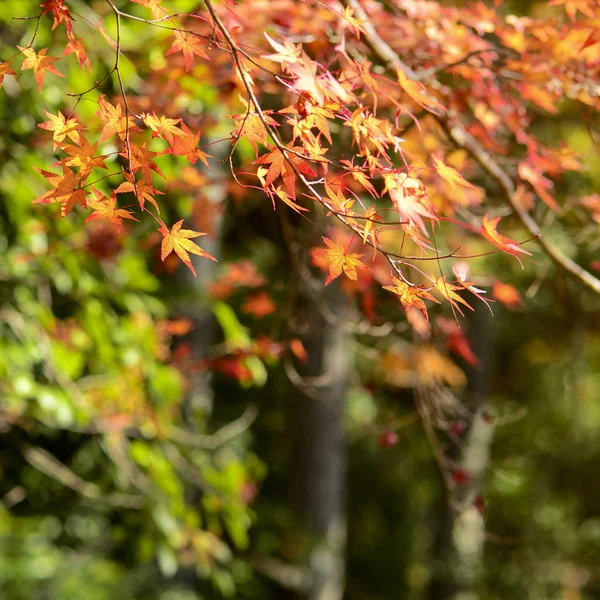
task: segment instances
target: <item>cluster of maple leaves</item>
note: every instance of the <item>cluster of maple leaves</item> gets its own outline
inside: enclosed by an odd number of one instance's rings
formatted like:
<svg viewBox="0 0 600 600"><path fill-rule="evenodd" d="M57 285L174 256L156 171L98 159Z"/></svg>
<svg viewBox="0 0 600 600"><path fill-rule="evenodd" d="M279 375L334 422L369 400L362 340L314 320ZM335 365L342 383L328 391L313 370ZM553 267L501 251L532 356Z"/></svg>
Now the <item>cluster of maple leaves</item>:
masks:
<svg viewBox="0 0 600 600"><path fill-rule="evenodd" d="M597 27L600 11L596 0L551 0L548 13L536 19L506 15L479 2L459 9L424 0L396 0L390 5L373 1L225 2L215 6L208 0L190 15L175 14L168 0L106 1L106 16L116 22L116 35L109 35L101 19L95 24L77 14L66 0L45 0L35 26L50 26L65 43L63 57L74 56L83 71L93 71L90 54L93 44L109 44L115 53L115 67L83 94L70 90L63 109L38 126L51 134L60 172L38 169L52 188L34 201L59 204L63 218L77 205L90 213L85 220L106 220L119 229L124 219L153 218L162 237L161 260L174 253L195 273L190 254L215 260L192 240L204 234L183 227L183 219L170 226L162 220L158 197L165 192L156 158L167 153L210 168L209 156L201 148L201 131L173 101L166 107L153 99L166 84L173 99L186 90L177 82L188 73L218 82L228 106L232 107L229 163L236 181L248 193L259 187L273 203L305 215L317 203L341 226L313 254L314 263L328 272L326 285L343 274L352 282L364 277L396 295L408 314L415 309L428 319L426 302L448 302L457 313L470 306L463 292L485 301L485 292L469 280L463 262L474 254L437 248L436 228L455 227L461 246L469 236L479 237L511 256L530 255L521 244L498 231L503 212L484 202L489 187L468 148L454 147L447 131L458 125L478 146L484 158L490 155L515 181L514 203L527 212L535 209L538 198L556 214L563 211L552 194L553 179L581 165L570 149L544 145L530 130L538 112L554 114L561 99L569 99L593 110L599 106L600 38ZM120 34L130 18L156 29L166 62L156 68L147 63L147 94L142 99L121 76L120 62L126 53ZM32 70L38 90L42 93L46 75L63 76L57 66L61 57L48 55L48 48L37 48L35 37L0 67L0 80ZM98 102L97 122L81 123L76 110L83 97ZM256 160L242 168L236 164L236 149L243 140L252 147ZM103 95L103 84L113 77L121 92L112 99ZM269 110L262 108L265 97L278 97L282 107ZM128 12L135 7L150 10L151 17ZM452 269L444 273L442 262L452 260ZM95 28L99 35L88 40L88 29ZM102 154L110 143L118 152ZM119 165L116 173L109 170L108 162ZM365 258L368 246L374 258ZM152 142L162 140L161 150Z"/></svg>

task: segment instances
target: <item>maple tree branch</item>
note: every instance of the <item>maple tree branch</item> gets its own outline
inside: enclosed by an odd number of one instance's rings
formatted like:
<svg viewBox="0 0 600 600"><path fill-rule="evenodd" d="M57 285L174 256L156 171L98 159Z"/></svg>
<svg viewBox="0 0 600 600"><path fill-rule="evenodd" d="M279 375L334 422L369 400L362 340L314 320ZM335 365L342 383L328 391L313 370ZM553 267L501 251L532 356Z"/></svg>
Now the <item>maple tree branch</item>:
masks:
<svg viewBox="0 0 600 600"><path fill-rule="evenodd" d="M213 7L210 0L205 0L205 4L216 26L222 33L230 47L235 64L250 100L256 111L265 129L271 137L287 163L298 178L312 194L313 198L329 210L333 210L332 205L319 194L312 183L308 181L291 159L289 155L289 149L285 146L274 127L270 125L266 118L259 101L253 89L253 84L246 71L240 57L241 51ZM365 243L382 253L394 271L404 278L399 267L389 253L380 248L376 247L374 243L365 239ZM362 232L339 213L333 212L337 219L356 233L360 235ZM411 286L415 284L407 282Z"/></svg>
<svg viewBox="0 0 600 600"><path fill-rule="evenodd" d="M536 237L538 243L546 255L556 264L582 283L589 289L600 295L600 280L561 252L557 247L543 238L541 229L537 223L525 209L516 199L516 188L511 178L477 140L461 125L451 124L446 119L437 119L455 145L466 150L499 185L505 198L530 234Z"/></svg>
<svg viewBox="0 0 600 600"><path fill-rule="evenodd" d="M495 180L502 190L504 196L524 226L537 241L544 253L558 266L589 289L600 295L600 280L564 254L550 242L543 239L541 229L535 220L520 204L515 197L516 187L511 178L502 167L487 151L480 142L471 135L460 122L450 123L449 117L431 113L456 146L467 151L491 177ZM363 21L362 25L366 42L377 55L385 66L394 71L401 70L408 78L419 80L421 75L403 62L398 55L378 34L365 11L357 0L340 0L343 5L354 9L359 19ZM432 87L440 87L436 81L431 81Z"/></svg>

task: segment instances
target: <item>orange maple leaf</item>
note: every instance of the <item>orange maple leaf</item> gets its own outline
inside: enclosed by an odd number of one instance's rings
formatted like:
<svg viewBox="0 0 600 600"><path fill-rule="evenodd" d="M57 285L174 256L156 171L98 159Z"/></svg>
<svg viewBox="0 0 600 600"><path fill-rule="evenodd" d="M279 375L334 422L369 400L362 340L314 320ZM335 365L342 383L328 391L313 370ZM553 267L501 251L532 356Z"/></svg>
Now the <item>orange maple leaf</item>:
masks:
<svg viewBox="0 0 600 600"><path fill-rule="evenodd" d="M163 223L159 231L163 236L161 247L161 260L163 261L174 251L182 261L192 272L195 277L197 275L192 264L188 253L190 253L208 258L216 262L216 259L196 245L191 239L207 234L191 230L181 229L183 223L183 219L173 225L170 231Z"/></svg>
<svg viewBox="0 0 600 600"><path fill-rule="evenodd" d="M116 133L121 140L125 140L128 131L131 132L140 130L131 116L122 116L122 106L119 104L116 106L105 100L102 94L98 99L100 109L97 113L105 124L101 134L100 141L104 141Z"/></svg>
<svg viewBox="0 0 600 600"><path fill-rule="evenodd" d="M300 214L304 211L307 212L310 210L298 204L292 199L288 193L281 189L281 186L277 186L272 188L272 192L281 200L292 209ZM275 203L272 196L273 204L274 209L275 207ZM259 171L263 169L264 168L260 168ZM267 193L269 194L269 190Z"/></svg>
<svg viewBox="0 0 600 600"><path fill-rule="evenodd" d="M153 195L163 195L164 192L157 190L144 179L138 181L134 181L130 173L125 173L126 181L120 184L114 193L116 194L123 193L134 193L141 208L144 208L146 200L150 202L156 209L159 214L160 210L156 201Z"/></svg>
<svg viewBox="0 0 600 600"><path fill-rule="evenodd" d="M404 308L407 311L413 307L421 311L428 321L428 316L427 309L423 299L430 300L439 304L438 300L426 290L419 286L414 285L410 285L406 282L392 275L392 279L393 285L389 286L383 286L384 289L397 295Z"/></svg>
<svg viewBox="0 0 600 600"><path fill-rule="evenodd" d="M356 281L358 276L357 271L358 268L367 268L360 260L363 254L350 254L342 245L324 237L322 238L329 249L320 248L316 249L314 253L326 259L329 271L329 274L324 284L327 285L343 273L350 279Z"/></svg>
<svg viewBox="0 0 600 600"><path fill-rule="evenodd" d="M402 70L398 69L397 74L398 80L402 88L411 99L428 111L440 116L448 110L443 106L430 94L428 92L422 83L408 78L406 74Z"/></svg>
<svg viewBox="0 0 600 600"><path fill-rule="evenodd" d="M524 306L519 293L514 286L497 281L495 280L492 291L494 298L504 304L507 308L512 309Z"/></svg>
<svg viewBox="0 0 600 600"><path fill-rule="evenodd" d="M518 165L518 171L520 178L528 182L529 182L537 194L545 203L549 208L558 213L562 212L560 207L548 191L554 186L551 180L543 176L540 170L535 168L527 161L520 161Z"/></svg>
<svg viewBox="0 0 600 600"><path fill-rule="evenodd" d="M303 147L292 147L289 149L297 154L287 153L287 160L279 148L275 147L267 154L254 161L254 164L269 164L264 183L265 187L271 185L280 175L293 200L296 196L295 184L296 182L296 172L289 163L291 162L301 174L311 176L315 176L316 174L307 162L296 155L303 153Z"/></svg>
<svg viewBox="0 0 600 600"><path fill-rule="evenodd" d="M236 126L236 132L232 135L237 139L243 136L252 146L256 155L258 154L257 147L257 142L263 145L267 144L268 133L263 122L258 113L252 112L246 100L240 97L240 99L246 108L245 113L233 115L234 122ZM278 127L279 123L269 116L274 111L270 110L263 110L262 112L266 123L271 127Z"/></svg>
<svg viewBox="0 0 600 600"><path fill-rule="evenodd" d="M175 30L174 32L175 40L165 54L165 56L178 52L182 52L184 57L186 73L192 68L194 60L194 55L198 56L201 58L209 59L200 40L198 36L183 31Z"/></svg>
<svg viewBox="0 0 600 600"><path fill-rule="evenodd" d="M114 193L108 198L94 187L92 191L94 198L87 199L87 207L93 209L93 212L85 219L84 223L95 220L107 220L115 226L117 232L120 232L121 224L123 218L138 221L128 209L118 209L117 204L116 197Z"/></svg>
<svg viewBox="0 0 600 600"><path fill-rule="evenodd" d="M480 233L489 241L503 251L516 257L518 261L522 264L518 255L519 253L531 256L531 253L525 250L515 241L497 232L496 230L501 217L490 219L486 213L483 218Z"/></svg>
<svg viewBox="0 0 600 600"><path fill-rule="evenodd" d="M17 46L26 57L22 64L22 70L33 69L39 93L41 90L46 72L52 73L60 77L64 77L64 75L53 66L53 63L60 60L58 57L46 56L48 48L41 49L38 54L30 47L23 47Z"/></svg>
<svg viewBox="0 0 600 600"><path fill-rule="evenodd" d="M146 141L140 145L131 145L129 151L127 148L119 155L129 161L130 169L135 173L140 172L150 186L152 183L152 172L154 171L160 176L164 178L164 175L154 161L154 158L160 154L146 149Z"/></svg>
<svg viewBox="0 0 600 600"><path fill-rule="evenodd" d="M5 75L10 75L17 76L17 73L13 70L8 62L5 62L0 64L0 85L2 85L4 78Z"/></svg>
<svg viewBox="0 0 600 600"><path fill-rule="evenodd" d="M90 192L81 187L82 179L80 174L75 174L72 170L68 168L64 161L60 162L63 172L62 177L56 173L37 169L55 188L47 192L35 200L34 203L50 203L59 202L61 205L61 216L66 216L76 203L86 208L86 197Z"/></svg>
<svg viewBox="0 0 600 600"><path fill-rule="evenodd" d="M65 25L69 39L72 39L72 25L71 21L74 20L70 13L68 8L63 0L46 0L40 5L43 9L42 16L48 13L52 13L54 20L52 30L55 30L57 26L61 23Z"/></svg>
<svg viewBox="0 0 600 600"><path fill-rule="evenodd" d="M190 164L195 164L199 159L208 167L209 165L207 159L212 156L202 151L198 146L200 138L201 132L197 131L195 135L184 123L181 127L181 136L173 138L170 142L170 148L164 153L179 156L185 156Z"/></svg>
<svg viewBox="0 0 600 600"><path fill-rule="evenodd" d="M63 57L70 54L75 54L76 57L80 65L82 72L84 72L86 67L91 72L91 67L87 52L83 42L83 38L76 38L69 41L64 50L62 55Z"/></svg>
<svg viewBox="0 0 600 600"><path fill-rule="evenodd" d="M99 156L95 156L98 144L98 141L92 145L82 136L80 141L80 145L67 145L63 147L63 151L72 157L66 161L66 165L72 167L80 167L80 175L82 179L86 178L94 168L107 168L104 162L105 155Z"/></svg>
<svg viewBox="0 0 600 600"><path fill-rule="evenodd" d="M374 198L378 197L377 191L367 176L359 167L355 167L351 161L342 159L340 162L348 167L348 170L351 174L354 180L358 181Z"/></svg>
<svg viewBox="0 0 600 600"><path fill-rule="evenodd" d="M131 0L135 3L143 6L150 9L152 12L153 19L157 19L162 17L166 14L164 9L160 5L163 0Z"/></svg>
<svg viewBox="0 0 600 600"><path fill-rule="evenodd" d="M152 137L158 137L166 140L172 145L174 137L182 137L185 135L181 129L177 126L183 119L172 119L168 118L163 115L157 116L156 114L142 113L141 116L142 120L145 124L152 132Z"/></svg>
<svg viewBox="0 0 600 600"><path fill-rule="evenodd" d="M563 5L571 20L574 21L578 11L590 18L594 18L595 16L593 8L597 0L551 0L548 4L548 6L552 6Z"/></svg>
<svg viewBox="0 0 600 600"><path fill-rule="evenodd" d="M275 312L276 306L270 297L266 292L258 292L250 297L242 306L242 311L251 314L257 318L261 318Z"/></svg>
<svg viewBox="0 0 600 600"><path fill-rule="evenodd" d="M53 133L54 151L67 137L78 145L81 140L81 136L80 131L86 128L74 117L68 119L59 111L55 116L44 109L44 111L49 120L37 126Z"/></svg>

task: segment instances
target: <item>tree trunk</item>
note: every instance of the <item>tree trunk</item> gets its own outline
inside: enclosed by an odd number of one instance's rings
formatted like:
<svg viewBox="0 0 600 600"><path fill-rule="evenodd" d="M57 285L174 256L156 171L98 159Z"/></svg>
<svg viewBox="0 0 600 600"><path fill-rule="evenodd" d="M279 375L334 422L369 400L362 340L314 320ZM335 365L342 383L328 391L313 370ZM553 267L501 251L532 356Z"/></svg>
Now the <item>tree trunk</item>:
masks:
<svg viewBox="0 0 600 600"><path fill-rule="evenodd" d="M491 316L485 307L479 305L469 321L469 331L477 334L471 336L475 353L479 359L479 365L470 369L465 399L465 404L472 416L469 424L462 438L462 445L449 457L465 477L455 480L442 509L435 553L435 571L430 590L430 600L478 600L474 589L481 567L485 537L484 508L481 494L483 482L488 466L490 448L493 436L494 424L491 409L486 401L492 369L493 349Z"/></svg>
<svg viewBox="0 0 600 600"><path fill-rule="evenodd" d="M291 426L294 444L293 456L295 468L293 473L296 508L302 523L307 541L304 563L310 584L298 596L303 600L339 600L343 597L346 530L344 511L346 452L343 429L343 417L344 401L350 374L352 358L349 334L344 326L350 309L349 300L336 281L323 290L322 284L309 290L309 284L305 281L295 309L297 332L307 353L307 360L289 367L288 373L296 389L291 410Z"/></svg>

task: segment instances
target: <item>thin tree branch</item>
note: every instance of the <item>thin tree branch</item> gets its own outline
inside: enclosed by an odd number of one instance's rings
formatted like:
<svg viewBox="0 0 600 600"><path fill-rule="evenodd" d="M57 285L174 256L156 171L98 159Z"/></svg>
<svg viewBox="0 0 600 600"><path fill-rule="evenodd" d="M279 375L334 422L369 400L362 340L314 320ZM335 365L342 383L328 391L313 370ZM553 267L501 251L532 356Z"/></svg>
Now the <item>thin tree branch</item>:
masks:
<svg viewBox="0 0 600 600"><path fill-rule="evenodd" d="M28 447L24 450L24 457L33 467L90 500L110 505L115 507L139 509L145 505L145 500L140 496L121 493L115 493L103 496L100 489L96 484L85 481L46 451L40 448Z"/></svg>

